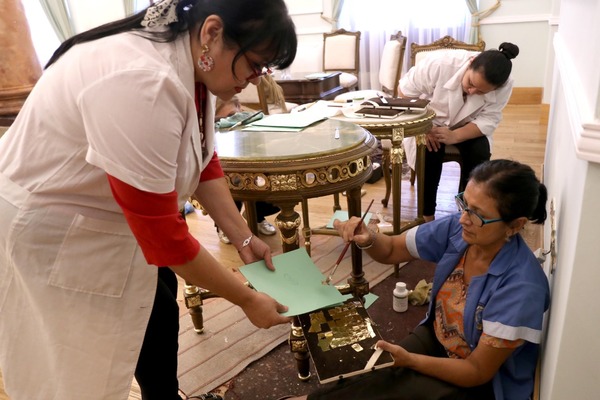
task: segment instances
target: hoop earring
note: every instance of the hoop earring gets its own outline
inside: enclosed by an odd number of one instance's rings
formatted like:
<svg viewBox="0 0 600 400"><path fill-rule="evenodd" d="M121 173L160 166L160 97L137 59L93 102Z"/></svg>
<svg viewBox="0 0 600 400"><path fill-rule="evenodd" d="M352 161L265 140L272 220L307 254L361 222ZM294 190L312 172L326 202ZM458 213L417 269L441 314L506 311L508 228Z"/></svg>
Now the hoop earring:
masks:
<svg viewBox="0 0 600 400"><path fill-rule="evenodd" d="M209 48L206 44L202 44L202 53L199 58L198 57L197 63L200 69L205 72L209 72L213 70L214 66L214 59L208 54L209 50Z"/></svg>

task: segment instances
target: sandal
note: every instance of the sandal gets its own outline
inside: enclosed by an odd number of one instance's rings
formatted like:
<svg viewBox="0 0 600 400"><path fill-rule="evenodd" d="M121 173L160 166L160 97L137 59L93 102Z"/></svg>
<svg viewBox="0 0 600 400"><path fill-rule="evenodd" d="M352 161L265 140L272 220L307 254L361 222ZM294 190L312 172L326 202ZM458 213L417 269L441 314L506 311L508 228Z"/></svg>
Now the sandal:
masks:
<svg viewBox="0 0 600 400"><path fill-rule="evenodd" d="M182 400L189 400L193 399L206 400L224 400L223 397L217 394L213 393L208 393L197 395L192 396L188 396L183 390L179 389L179 396L183 396Z"/></svg>
<svg viewBox="0 0 600 400"><path fill-rule="evenodd" d="M223 400L223 397L219 395L212 393L207 393L205 394L197 395L189 397L188 396L185 400L191 399L210 400Z"/></svg>

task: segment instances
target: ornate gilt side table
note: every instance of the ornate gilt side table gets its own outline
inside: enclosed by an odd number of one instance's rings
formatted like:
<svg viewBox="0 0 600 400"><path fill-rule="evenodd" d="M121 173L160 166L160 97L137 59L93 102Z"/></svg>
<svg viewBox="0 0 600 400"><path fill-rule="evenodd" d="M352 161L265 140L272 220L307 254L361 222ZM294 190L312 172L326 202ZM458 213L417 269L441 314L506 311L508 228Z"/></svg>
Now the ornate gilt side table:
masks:
<svg viewBox="0 0 600 400"><path fill-rule="evenodd" d="M256 226L255 201L267 201L280 207L281 211L274 220L281 233L283 252L299 248L299 229L301 222L300 216L295 210L296 205L306 199L334 194L346 191L349 215L361 215L361 187L371 174L372 169L370 155L376 145L376 140L366 129L348 122L330 119L310 126L299 132L270 132L240 131L222 132L217 135L217 150L233 199L245 202L249 227L255 232ZM300 378L309 379L308 351L299 322L295 317L290 338L290 345L296 359ZM362 297L370 291L362 269L362 252L352 245L352 272L346 292Z"/></svg>
<svg viewBox="0 0 600 400"><path fill-rule="evenodd" d="M423 112L409 112L392 119L370 118L352 118L345 115L339 115L334 118L344 121L355 123L368 130L376 137L382 141L383 153L383 172L386 185L386 194L381 203L387 208L390 193L390 180L391 182L393 221L392 222L393 229L392 234L396 235L408 229L424 222L423 214L424 194L424 168L425 146L425 135L432 127L432 121L436 113L428 107ZM402 163L404 156L404 150L402 145L403 139L409 137L415 137L417 145L416 172L417 176L417 216L414 220L402 225L401 216L401 189ZM399 265L395 263L394 268L396 277L399 273ZM392 173L390 179L390 162Z"/></svg>
<svg viewBox="0 0 600 400"><path fill-rule="evenodd" d="M333 117L340 120L355 123L366 129L383 142L384 152L384 160L383 171L386 184L386 194L381 203L387 208L390 192L390 180L391 184L393 215L393 234L397 234L423 222L423 191L425 144L425 134L432 128L432 121L436 114L432 109L428 108L421 112L412 112L404 114L392 119L368 118L349 118L344 115ZM404 152L402 144L403 139L409 137L415 137L418 145L416 167L418 187L417 198L417 218L402 227L400 210L401 200L401 185L402 163ZM389 176L389 163L391 163L392 177ZM391 146L385 144L390 142Z"/></svg>

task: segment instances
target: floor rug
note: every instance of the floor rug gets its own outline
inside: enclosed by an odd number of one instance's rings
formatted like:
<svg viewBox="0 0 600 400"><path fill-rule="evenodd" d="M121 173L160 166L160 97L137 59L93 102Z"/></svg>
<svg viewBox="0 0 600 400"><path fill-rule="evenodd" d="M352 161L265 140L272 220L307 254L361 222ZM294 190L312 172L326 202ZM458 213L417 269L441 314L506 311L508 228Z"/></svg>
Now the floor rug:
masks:
<svg viewBox="0 0 600 400"><path fill-rule="evenodd" d="M289 325L282 325L266 330L256 328L247 319L240 308L222 299L209 299L203 306L205 332L201 334L195 333L191 319L182 301L180 305L179 364L179 379L181 389L189 395L203 393L216 388L233 378L252 362L262 357L287 339L290 329ZM311 258L324 274L328 274L344 246L343 242L338 236L316 235L312 237ZM393 266L375 263L363 252L363 262L366 280L373 286L393 273ZM348 251L333 278L334 284L347 282L351 271L350 253Z"/></svg>

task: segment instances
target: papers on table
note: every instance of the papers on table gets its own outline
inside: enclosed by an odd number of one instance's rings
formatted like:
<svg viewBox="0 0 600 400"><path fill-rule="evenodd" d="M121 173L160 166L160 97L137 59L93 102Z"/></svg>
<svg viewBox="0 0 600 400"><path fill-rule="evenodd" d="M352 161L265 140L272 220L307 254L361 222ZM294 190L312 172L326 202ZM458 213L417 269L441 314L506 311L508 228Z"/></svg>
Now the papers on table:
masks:
<svg viewBox="0 0 600 400"><path fill-rule="evenodd" d="M343 222L348 220L348 212L346 211L341 210L337 210L332 217L326 226L328 228L332 229L334 228L333 223L335 219L338 219ZM367 226L372 216L372 212L371 214L370 212L366 214L364 221L364 222ZM364 211L361 215L365 215Z"/></svg>
<svg viewBox="0 0 600 400"><path fill-rule="evenodd" d="M273 114L252 123L243 128L244 131L290 131L295 132L300 131L310 125L327 118L326 116L318 113L297 112L299 113Z"/></svg>
<svg viewBox="0 0 600 400"><path fill-rule="evenodd" d="M274 256L273 260L276 270L272 271L267 268L264 261L260 261L240 267L240 271L256 290L266 293L290 309L283 315L292 316L302 314L343 302L346 298L334 286L322 284L325 278L318 268L310 258L303 247L295 250Z"/></svg>
<svg viewBox="0 0 600 400"><path fill-rule="evenodd" d="M306 79L311 80L316 80L320 79L325 78L331 75L331 73L329 72L318 72L316 73L312 73L305 76Z"/></svg>

